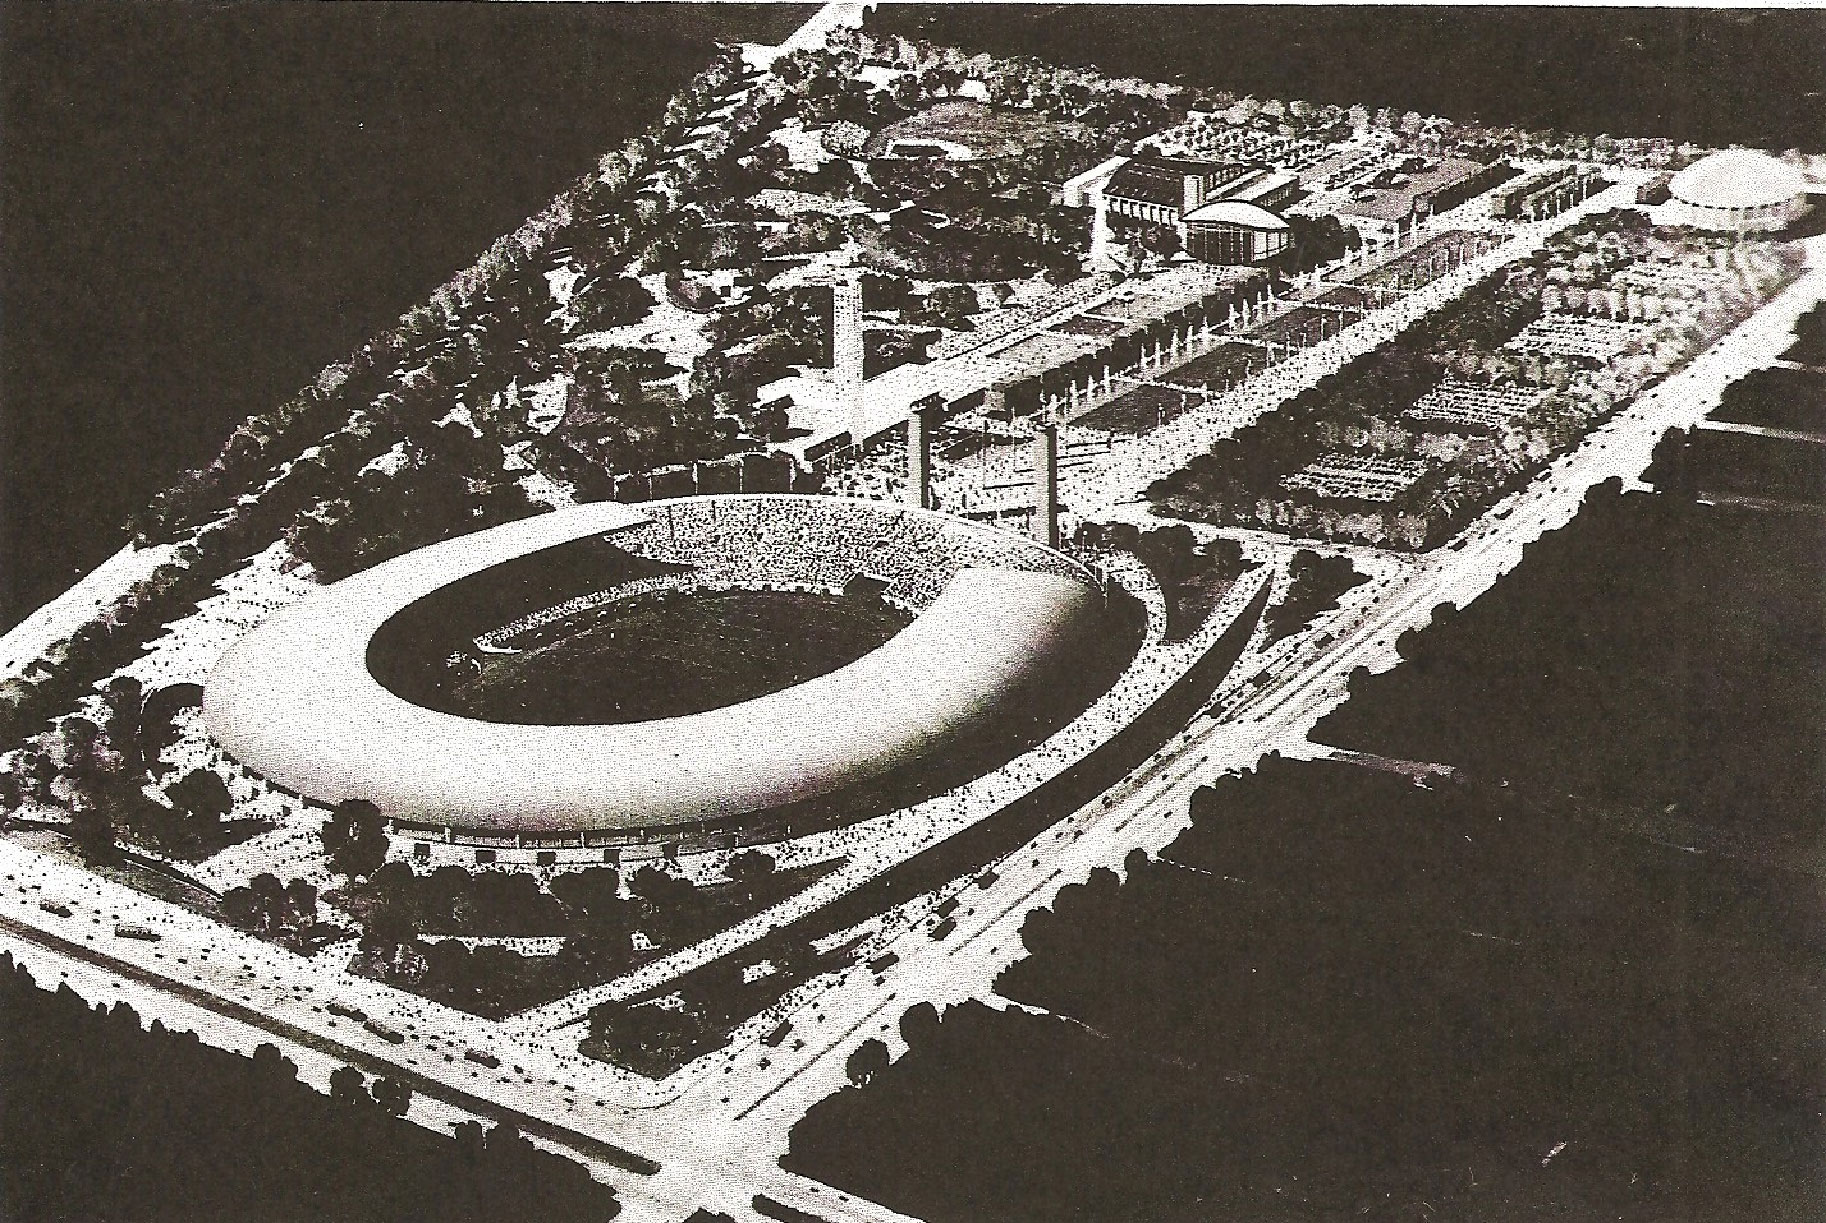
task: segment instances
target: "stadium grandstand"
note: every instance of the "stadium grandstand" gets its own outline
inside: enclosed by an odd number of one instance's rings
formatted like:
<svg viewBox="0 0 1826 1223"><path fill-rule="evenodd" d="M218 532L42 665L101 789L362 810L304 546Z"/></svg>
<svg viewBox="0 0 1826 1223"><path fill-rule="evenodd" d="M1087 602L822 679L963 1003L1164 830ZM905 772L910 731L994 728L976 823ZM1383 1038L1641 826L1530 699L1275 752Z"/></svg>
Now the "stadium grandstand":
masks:
<svg viewBox="0 0 1826 1223"><path fill-rule="evenodd" d="M694 835L810 803L840 804L846 793L890 794L908 770L957 783L992 769L1073 716L1101 690L1080 676L1114 680L1127 658L1103 664L1111 599L1100 574L1031 539L916 508L825 496L727 495L644 503L583 505L422 548L333 585L275 615L229 650L205 686L204 715L211 733L236 759L276 784L322 803L368 799L398 826L437 839L583 846ZM827 658L807 678L726 704L704 698L674 716L572 723L479 715L462 707L465 675L500 662L519 667L548 643L573 641L629 607L642 608L653 642L618 640L610 654L630 666L683 654L694 675L715 674L717 651L663 639L671 599L721 598L733 591L759 599L801 598L813 619L831 607L878 630L858 655ZM593 673L544 676L559 692L632 682L671 686L662 672L635 677ZM765 639L728 651L732 669L748 670L779 643ZM1032 711L1068 689L1074 700L1037 721ZM628 636L631 622L609 620L603 640ZM971 760L963 776L947 762L950 754Z"/></svg>

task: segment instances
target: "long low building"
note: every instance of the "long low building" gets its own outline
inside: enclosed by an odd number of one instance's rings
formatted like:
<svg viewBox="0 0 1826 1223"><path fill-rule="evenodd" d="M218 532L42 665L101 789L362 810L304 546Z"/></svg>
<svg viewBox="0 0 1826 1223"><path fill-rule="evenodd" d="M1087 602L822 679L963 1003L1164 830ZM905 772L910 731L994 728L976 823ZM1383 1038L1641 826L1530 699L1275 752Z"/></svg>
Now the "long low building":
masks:
<svg viewBox="0 0 1826 1223"><path fill-rule="evenodd" d="M1038 544L927 511L824 497L695 497L676 506L592 504L540 516L420 549L339 582L276 614L225 653L205 687L204 714L209 731L235 759L277 784L323 803L365 798L396 821L463 832L549 837L593 831L700 825L838 793L929 757L1010 711L1008 704L1067 660L1099 623L1101 592L1088 570ZM440 712L405 699L376 678L369 655L377 634L405 610L462 580L486 580L489 571L574 541L617 538L644 527L678 557L680 531L714 529L720 512L743 537L726 550L761 589L770 579L747 542L771 512L785 514L778 537L803 539L825 574L831 564L818 534L828 526L858 540L852 567L861 575L897 562L916 592L925 550L944 559L928 577L938 594L910 593L918 612L910 624L873 651L818 678L739 703L683 716L607 725L505 724ZM783 564L777 576L786 584L804 575Z"/></svg>

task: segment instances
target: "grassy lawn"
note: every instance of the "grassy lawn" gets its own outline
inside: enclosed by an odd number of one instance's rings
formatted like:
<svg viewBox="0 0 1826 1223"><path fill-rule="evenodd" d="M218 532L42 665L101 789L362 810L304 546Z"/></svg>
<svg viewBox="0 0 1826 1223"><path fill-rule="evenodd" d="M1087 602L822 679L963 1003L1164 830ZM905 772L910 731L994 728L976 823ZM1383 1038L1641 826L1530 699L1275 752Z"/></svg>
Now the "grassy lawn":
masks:
<svg viewBox="0 0 1826 1223"><path fill-rule="evenodd" d="M613 605L579 631L524 652L489 659L480 674L458 686L455 696L467 715L501 722L545 724L603 724L680 716L735 704L827 674L877 648L910 622L910 617L876 600L785 592L667 594Z"/></svg>

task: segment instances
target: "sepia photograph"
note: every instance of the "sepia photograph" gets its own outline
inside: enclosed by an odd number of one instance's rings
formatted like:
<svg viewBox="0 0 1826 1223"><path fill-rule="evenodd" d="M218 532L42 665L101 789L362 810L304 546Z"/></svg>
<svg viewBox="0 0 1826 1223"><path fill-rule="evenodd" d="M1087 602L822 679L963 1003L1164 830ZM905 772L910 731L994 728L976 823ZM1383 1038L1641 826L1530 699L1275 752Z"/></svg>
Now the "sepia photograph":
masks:
<svg viewBox="0 0 1826 1223"><path fill-rule="evenodd" d="M519 2L515 0L0 0L0 1223L1781 1223L1826 1220L1826 8L1319 4Z"/></svg>

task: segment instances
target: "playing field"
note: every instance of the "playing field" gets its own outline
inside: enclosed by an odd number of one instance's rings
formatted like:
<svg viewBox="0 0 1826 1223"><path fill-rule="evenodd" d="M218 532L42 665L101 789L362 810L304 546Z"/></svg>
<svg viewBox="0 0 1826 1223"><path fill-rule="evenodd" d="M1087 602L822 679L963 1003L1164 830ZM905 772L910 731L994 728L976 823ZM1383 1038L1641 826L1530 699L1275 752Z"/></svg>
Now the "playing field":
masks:
<svg viewBox="0 0 1826 1223"><path fill-rule="evenodd" d="M517 653L488 657L479 673L452 686L452 711L496 723L585 725L632 722L686 715L735 704L827 674L877 648L911 622L911 617L874 598L795 593L747 592L674 592L628 600L566 622L563 634Z"/></svg>

